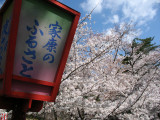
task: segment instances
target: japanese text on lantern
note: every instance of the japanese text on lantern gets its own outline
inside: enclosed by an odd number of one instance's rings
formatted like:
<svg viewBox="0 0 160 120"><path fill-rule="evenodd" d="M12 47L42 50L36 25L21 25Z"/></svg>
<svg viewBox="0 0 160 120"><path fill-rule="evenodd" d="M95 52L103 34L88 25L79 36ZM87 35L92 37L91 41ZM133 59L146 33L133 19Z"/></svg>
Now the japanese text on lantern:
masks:
<svg viewBox="0 0 160 120"><path fill-rule="evenodd" d="M49 41L42 47L45 48L48 52L48 54L47 52L43 58L43 61L48 61L49 63L53 63L55 58L54 57L53 53L56 53L56 48L58 44L57 43L57 39L61 39L60 34L59 36L60 32L61 34L62 28L56 20L56 24L51 24L49 25L49 29L50 29L48 34L52 37L49 39Z"/></svg>
<svg viewBox="0 0 160 120"><path fill-rule="evenodd" d="M22 77L27 77L31 78L31 75L30 75L26 72L31 71L35 70L34 69L33 66L33 62L35 62L36 58L36 51L35 47L36 48L38 44L37 39L36 41L37 36L36 36L38 31L40 32L41 36L43 36L43 33L41 29L38 30L39 22L36 20L33 22L35 23L32 27L28 26L26 28L29 33L29 37L28 38L25 42L28 46L27 50L25 51L24 52L24 56L22 56L22 59L23 63L21 64L23 69L20 71L20 75L24 76Z"/></svg>
<svg viewBox="0 0 160 120"><path fill-rule="evenodd" d="M8 18L5 22L5 23L2 27L1 37L0 48L0 74L4 73L3 72L3 71L2 68L3 70L2 65L2 60L4 59L3 56L4 58L3 54L7 51L8 40L9 32L10 21Z"/></svg>
<svg viewBox="0 0 160 120"><path fill-rule="evenodd" d="M25 50L23 54L22 59L23 62L21 63L22 69L19 74L24 77L27 77L32 78L31 72L35 71L34 70L34 63L36 63L37 55L38 55L36 50L37 50L36 48L41 46L41 50L42 48L44 52L45 50L45 53L42 58L40 58L42 61L47 63L50 64L54 63L55 58L54 55L55 53L56 55L56 49L58 45L57 40L60 39L61 39L60 34L62 30L62 28L56 20L56 24L49 24L47 31L48 31L48 35L47 36L48 40L43 40L43 39L47 37L42 37L45 36L43 31L40 28L39 30L40 26L38 20L34 20L34 25L32 27L28 26L26 28L27 32L28 30L29 35L25 43L27 45L27 49ZM37 38L38 31L40 34L41 38ZM42 43L44 43L42 47L39 42L41 41L42 39L43 41ZM43 42L46 41L46 43Z"/></svg>

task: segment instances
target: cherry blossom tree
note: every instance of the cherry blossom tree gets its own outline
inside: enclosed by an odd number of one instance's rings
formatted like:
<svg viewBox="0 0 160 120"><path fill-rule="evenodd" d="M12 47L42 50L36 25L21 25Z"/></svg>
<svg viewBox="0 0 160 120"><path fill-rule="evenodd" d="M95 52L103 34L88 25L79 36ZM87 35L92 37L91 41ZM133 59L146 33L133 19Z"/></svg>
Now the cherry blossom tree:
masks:
<svg viewBox="0 0 160 120"><path fill-rule="evenodd" d="M160 60L160 51L159 46L152 43L153 38L141 39L135 38L138 37L139 31L135 29L135 25L132 23L122 23L119 25L115 25L115 27L103 33L95 33L92 29L91 13L85 17L80 20L74 39L62 80L60 89L55 103L45 103L44 108L37 114L48 119L56 119L74 120L109 119L115 120L122 119L144 119L148 120L153 119L157 119L160 115L160 111L159 107L160 103L159 84L160 83L159 78L160 74L159 70Z"/></svg>

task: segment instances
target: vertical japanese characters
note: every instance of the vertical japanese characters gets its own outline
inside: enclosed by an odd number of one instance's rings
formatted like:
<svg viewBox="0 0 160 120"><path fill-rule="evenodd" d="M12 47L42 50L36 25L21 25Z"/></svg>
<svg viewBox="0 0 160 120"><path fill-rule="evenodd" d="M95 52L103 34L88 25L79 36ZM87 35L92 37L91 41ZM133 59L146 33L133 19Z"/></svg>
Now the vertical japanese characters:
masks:
<svg viewBox="0 0 160 120"><path fill-rule="evenodd" d="M54 57L53 53L56 53L56 48L58 44L57 43L57 39L61 39L60 34L59 36L60 32L61 34L62 28L56 20L56 24L51 24L49 25L49 29L50 29L48 34L52 37L49 39L49 41L42 47L45 48L48 52L48 54L47 52L43 58L43 61L48 61L49 63L53 63L55 58Z"/></svg>
<svg viewBox="0 0 160 120"><path fill-rule="evenodd" d="M43 39L37 37L38 32L40 33L41 37L45 34L44 33L41 29L39 29L40 26L38 20L34 20L34 24L31 28L31 26L26 26L26 29L29 33L29 35L26 41L25 40L25 44L27 44L27 48L24 52L24 56L23 54L22 59L23 62L21 63L22 69L20 72L20 75L24 77L32 78L31 73L33 70L34 72L34 65L32 65L36 62L37 56L36 46L40 47L39 44ZM56 24L49 24L49 28L48 33L49 40L44 40L47 41L46 44L43 45L41 49L45 49L43 50L46 51L43 57L44 58L41 58L43 62L50 63L48 64L54 63L55 59L54 54L56 53L56 49L58 45L56 41L61 39L60 34L62 30L62 28L56 20Z"/></svg>
<svg viewBox="0 0 160 120"><path fill-rule="evenodd" d="M32 27L28 26L26 28L29 33L29 37L28 38L25 42L26 43L28 47L26 51L24 51L24 56L22 56L22 59L23 63L21 64L23 69L20 71L20 75L24 76L22 77L27 77L31 78L31 76L28 72L27 74L28 71L32 71L34 70L33 66L33 62L35 62L36 58L36 52L35 48L36 48L38 44L37 38L36 34L37 36L39 23L36 19L34 22L34 25ZM43 36L43 32L39 29L41 35Z"/></svg>
<svg viewBox="0 0 160 120"><path fill-rule="evenodd" d="M8 42L8 38L10 30L10 24L11 20L9 19L8 18L5 22L5 23L2 27L1 37L0 46L0 74L4 73L3 72L2 63L3 65L2 61L4 58L3 59L5 52L6 54Z"/></svg>

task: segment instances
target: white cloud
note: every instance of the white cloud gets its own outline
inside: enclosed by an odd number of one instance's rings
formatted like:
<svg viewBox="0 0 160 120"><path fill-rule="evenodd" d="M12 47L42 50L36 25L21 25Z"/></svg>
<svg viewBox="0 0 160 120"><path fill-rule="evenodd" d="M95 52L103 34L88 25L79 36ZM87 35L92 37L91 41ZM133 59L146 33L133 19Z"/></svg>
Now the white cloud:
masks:
<svg viewBox="0 0 160 120"><path fill-rule="evenodd" d="M84 2L79 5L82 7L83 10L84 10L85 12L89 12L92 11L95 8L94 13L101 13L103 8L102 8L102 2L103 2L103 0L86 0L86 2ZM96 7L96 8L95 7Z"/></svg>
<svg viewBox="0 0 160 120"><path fill-rule="evenodd" d="M134 31L129 31L129 33L124 36L123 39L125 41L132 42L132 40L136 37L140 36L142 33L141 29L138 29ZM113 29L115 28L109 28L104 31L105 35L110 36L117 36L117 32ZM119 28L120 29L123 31L124 31L125 27L124 28L125 24L124 22L121 22Z"/></svg>
<svg viewBox="0 0 160 120"><path fill-rule="evenodd" d="M120 5L121 7L125 2L127 0L104 0L103 3L104 1L103 6L103 8L109 9L113 11L113 12L119 10L120 9Z"/></svg>
<svg viewBox="0 0 160 120"><path fill-rule="evenodd" d="M119 16L118 15L114 15L113 17L113 21L114 23L118 23L119 21Z"/></svg>
<svg viewBox="0 0 160 120"><path fill-rule="evenodd" d="M140 24L138 25L144 24L148 21L153 19L157 12L158 6L156 6L159 2L160 4L160 0L86 0L86 2L83 2L81 5L81 6L83 10L88 12L92 10L97 4L98 2L100 3L95 10L95 13L102 13L102 10L106 10L104 9L110 10L113 18L112 20L116 20L113 22L118 22L120 18L116 16L113 16L115 14L117 14L117 12L121 12L123 17L122 20L126 20L127 19L131 20L135 22L139 22Z"/></svg>
<svg viewBox="0 0 160 120"><path fill-rule="evenodd" d="M114 15L105 22L102 24L115 23L119 23L119 16L116 14Z"/></svg>
<svg viewBox="0 0 160 120"><path fill-rule="evenodd" d="M131 1L133 0L129 0L126 2L127 3L123 5L122 11L126 19L127 18L128 18L134 21L138 21L142 23L141 24L146 22L147 21L151 20L156 14L157 9L155 7L156 3L160 2L159 0L137 0Z"/></svg>

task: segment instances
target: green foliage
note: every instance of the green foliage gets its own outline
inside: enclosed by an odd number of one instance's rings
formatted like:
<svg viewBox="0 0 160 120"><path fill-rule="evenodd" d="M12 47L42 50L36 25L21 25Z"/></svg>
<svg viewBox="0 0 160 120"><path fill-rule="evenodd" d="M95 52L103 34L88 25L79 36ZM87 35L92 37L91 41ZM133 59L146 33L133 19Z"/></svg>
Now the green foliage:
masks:
<svg viewBox="0 0 160 120"><path fill-rule="evenodd" d="M98 95L95 100L98 102L100 101L100 95Z"/></svg>
<svg viewBox="0 0 160 120"><path fill-rule="evenodd" d="M155 45L155 42L153 45L152 42L154 38L155 37L150 37L145 39L140 39L136 38L135 41L136 42L131 45L134 47L140 46L140 48L135 52L138 54L142 52L144 54L148 54L149 52L154 50L160 46Z"/></svg>
<svg viewBox="0 0 160 120"><path fill-rule="evenodd" d="M90 96L83 96L84 99L86 99Z"/></svg>
<svg viewBox="0 0 160 120"><path fill-rule="evenodd" d="M133 59L131 58L133 57L127 56L123 59L122 64L130 64L130 61Z"/></svg>
<svg viewBox="0 0 160 120"><path fill-rule="evenodd" d="M132 65L137 61L133 61L133 56L134 58L133 54L139 55L138 59L135 60L137 60L141 59L141 55L143 54L147 54L151 52L152 51L156 50L159 46L160 45L156 45L154 42L152 45L152 42L154 38L155 37L148 37L150 38L142 39L136 38L132 41L131 50L131 51L124 53L127 55L125 55L126 57L122 60L122 64L129 65L129 64Z"/></svg>

